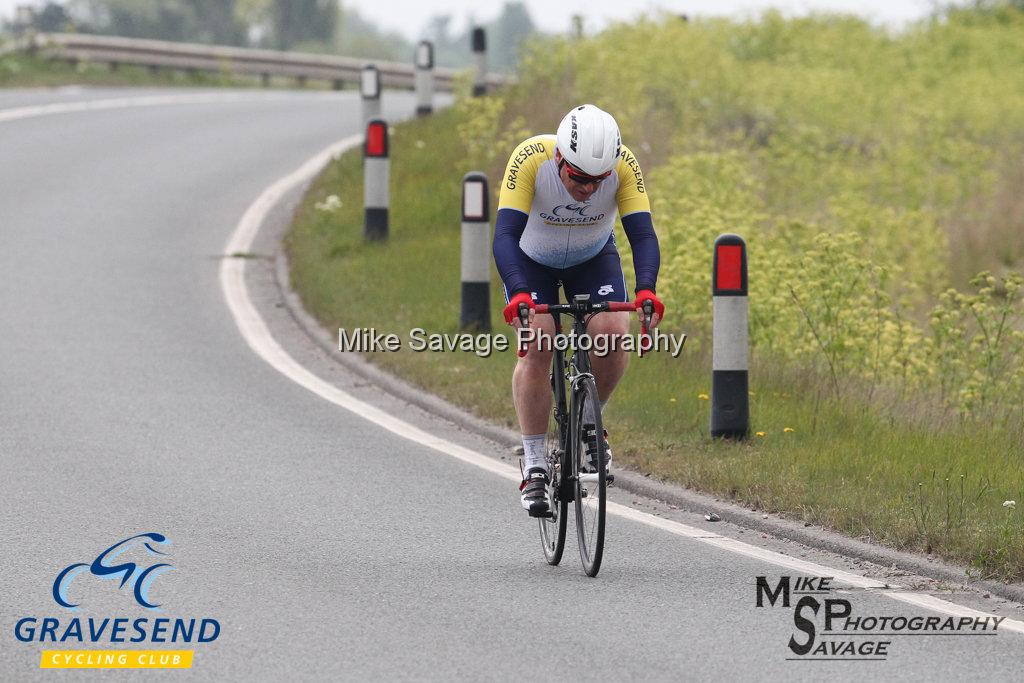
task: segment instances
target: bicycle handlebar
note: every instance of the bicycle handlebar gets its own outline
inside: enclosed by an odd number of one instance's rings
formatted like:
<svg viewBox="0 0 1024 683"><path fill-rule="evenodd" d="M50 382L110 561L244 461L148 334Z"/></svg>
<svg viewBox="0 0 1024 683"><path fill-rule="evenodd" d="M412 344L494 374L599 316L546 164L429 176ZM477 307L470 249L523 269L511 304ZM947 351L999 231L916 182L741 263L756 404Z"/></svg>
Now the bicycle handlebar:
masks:
<svg viewBox="0 0 1024 683"><path fill-rule="evenodd" d="M535 313L540 314L565 313L575 315L586 315L602 312L631 312L636 310L636 304L632 302L608 302L590 303L580 304L539 304L535 306ZM654 307L651 299L647 299L642 303L641 336L639 354L641 358L650 349L653 343L649 335ZM518 315L522 328L529 328L529 306L525 303L519 303ZM521 358L527 355L528 347L517 348L517 355Z"/></svg>
<svg viewBox="0 0 1024 683"><path fill-rule="evenodd" d="M588 302L585 307L580 304L539 304L535 307L536 313L540 314L557 313L569 313L580 312L585 315L594 313L605 312L631 312L636 309L634 302L602 302L592 304Z"/></svg>

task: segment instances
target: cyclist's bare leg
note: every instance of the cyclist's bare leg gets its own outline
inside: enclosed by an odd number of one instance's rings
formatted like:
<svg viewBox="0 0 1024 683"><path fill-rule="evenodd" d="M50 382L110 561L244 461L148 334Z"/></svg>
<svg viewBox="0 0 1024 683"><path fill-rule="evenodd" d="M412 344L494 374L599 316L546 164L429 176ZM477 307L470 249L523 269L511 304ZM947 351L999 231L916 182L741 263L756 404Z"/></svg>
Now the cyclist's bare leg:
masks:
<svg viewBox="0 0 1024 683"><path fill-rule="evenodd" d="M513 398L522 434L529 435L546 434L552 407L552 391L549 377L552 361L551 338L554 333L554 323L551 315L534 315L533 328L537 330L538 338L542 333L547 335L548 342L542 350L539 339L534 341L525 357L519 358L513 376Z"/></svg>
<svg viewBox="0 0 1024 683"><path fill-rule="evenodd" d="M629 361L629 354L621 348L621 343L617 349L604 356L599 355L593 351L589 354L599 397L602 403L608 400L625 372ZM605 338L619 337L628 334L630 314L625 312L606 312L595 315L588 324L588 334L592 337L599 335L609 335Z"/></svg>

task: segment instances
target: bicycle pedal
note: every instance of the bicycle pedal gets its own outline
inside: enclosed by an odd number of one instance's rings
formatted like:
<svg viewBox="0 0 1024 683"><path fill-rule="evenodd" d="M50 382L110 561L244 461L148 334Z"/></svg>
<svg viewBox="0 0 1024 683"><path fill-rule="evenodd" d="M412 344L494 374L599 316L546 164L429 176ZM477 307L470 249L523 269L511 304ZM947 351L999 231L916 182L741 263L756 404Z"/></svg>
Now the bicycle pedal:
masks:
<svg viewBox="0 0 1024 683"><path fill-rule="evenodd" d="M615 475L607 472L606 477L606 484L610 486L610 485L614 484L615 480Z"/></svg>
<svg viewBox="0 0 1024 683"><path fill-rule="evenodd" d="M528 512L530 517L539 518L552 518L553 516L552 512L549 507L542 510L535 510L531 508Z"/></svg>

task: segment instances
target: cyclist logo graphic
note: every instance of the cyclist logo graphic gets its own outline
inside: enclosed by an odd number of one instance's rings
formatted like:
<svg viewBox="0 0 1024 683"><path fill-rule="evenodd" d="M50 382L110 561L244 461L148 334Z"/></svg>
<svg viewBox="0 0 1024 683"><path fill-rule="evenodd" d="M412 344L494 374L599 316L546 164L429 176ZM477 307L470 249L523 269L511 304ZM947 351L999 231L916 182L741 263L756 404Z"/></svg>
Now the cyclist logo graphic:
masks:
<svg viewBox="0 0 1024 683"><path fill-rule="evenodd" d="M550 213L543 211L539 213L539 217L548 225L561 226L582 226L591 225L599 222L605 218L605 213L592 214L594 207L589 201L559 205L552 208Z"/></svg>
<svg viewBox="0 0 1024 683"><path fill-rule="evenodd" d="M589 204L572 203L570 204L557 206L551 211L555 216L564 217L568 214L576 214L582 217L590 217L584 212L589 208Z"/></svg>
<svg viewBox="0 0 1024 683"><path fill-rule="evenodd" d="M72 564L60 572L54 582L52 592L54 600L63 607L73 610L80 605L69 602L67 591L73 579L88 568L90 573L104 580L114 579L120 576L121 580L118 587L122 589L127 584L131 585L134 597L138 604L148 609L156 609L160 606L149 601L148 592L154 579L159 575L174 568L169 563L159 562L144 568L133 562L112 563L123 553L139 545L143 546L148 554L158 556L167 555L153 546L166 547L172 543L161 534L151 532L137 535L116 543L101 553L91 564L81 563Z"/></svg>

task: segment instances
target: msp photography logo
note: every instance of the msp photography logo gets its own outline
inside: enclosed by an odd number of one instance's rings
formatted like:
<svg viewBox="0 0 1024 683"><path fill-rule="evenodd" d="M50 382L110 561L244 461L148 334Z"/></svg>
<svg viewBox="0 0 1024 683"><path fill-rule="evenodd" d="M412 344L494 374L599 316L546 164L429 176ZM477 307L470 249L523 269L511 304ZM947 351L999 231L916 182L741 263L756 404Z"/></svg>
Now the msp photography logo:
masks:
<svg viewBox="0 0 1024 683"><path fill-rule="evenodd" d="M795 632L786 643L793 656L785 658L790 661L886 661L894 639L907 636L995 636L1003 617L959 617L879 615L855 615L851 599L830 597L836 589L832 585L833 577L799 577L781 576L773 590L766 576L757 576L755 606L792 608ZM792 605L791 596L800 596Z"/></svg>
<svg viewBox="0 0 1024 683"><path fill-rule="evenodd" d="M169 561L171 541L162 533L148 532L134 535L114 543L101 552L90 562L73 562L59 570L50 585L50 595L65 614L77 614L88 608L87 601L72 596L83 593L96 597L104 585L116 581L116 589L128 598L124 603L125 609L141 609L147 614L162 612L161 605L149 596L157 577L176 568ZM86 644L206 644L217 640L221 630L219 620L209 617L165 617L100 615L84 617L33 616L19 618L13 630L16 640L23 643ZM191 668L194 650L170 649L53 649L41 651L40 668Z"/></svg>

